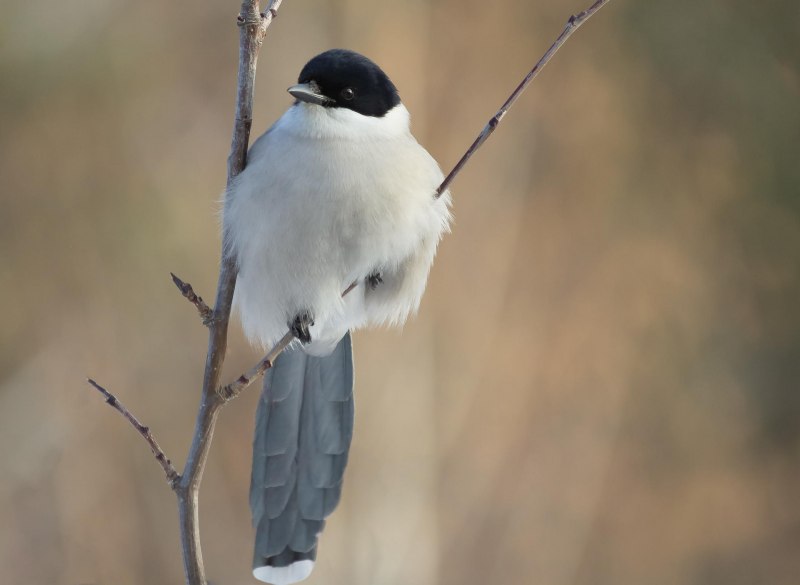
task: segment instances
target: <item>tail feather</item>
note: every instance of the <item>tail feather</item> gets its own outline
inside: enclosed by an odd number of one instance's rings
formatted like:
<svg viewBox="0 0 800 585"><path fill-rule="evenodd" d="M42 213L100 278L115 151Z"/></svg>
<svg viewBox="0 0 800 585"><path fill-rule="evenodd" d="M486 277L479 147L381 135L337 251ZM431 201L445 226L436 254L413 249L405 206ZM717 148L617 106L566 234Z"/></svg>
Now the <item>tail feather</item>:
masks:
<svg viewBox="0 0 800 585"><path fill-rule="evenodd" d="M304 579L310 574L316 555L318 535L324 527L324 520L338 505L353 429L353 370L351 337L347 332L330 355L320 357L307 355L301 348L292 348L284 352L265 376L263 393L258 406L254 439L250 502L256 533L254 561L254 577L267 582L283 585Z"/></svg>

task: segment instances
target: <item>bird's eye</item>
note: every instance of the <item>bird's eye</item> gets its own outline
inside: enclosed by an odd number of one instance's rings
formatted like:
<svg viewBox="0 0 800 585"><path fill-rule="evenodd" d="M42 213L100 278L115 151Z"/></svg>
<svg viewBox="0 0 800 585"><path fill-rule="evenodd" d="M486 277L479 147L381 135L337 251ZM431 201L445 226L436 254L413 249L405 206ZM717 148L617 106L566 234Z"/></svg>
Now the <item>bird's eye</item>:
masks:
<svg viewBox="0 0 800 585"><path fill-rule="evenodd" d="M341 91L341 96L344 100L348 101L352 100L355 96L355 91L353 88L347 87Z"/></svg>

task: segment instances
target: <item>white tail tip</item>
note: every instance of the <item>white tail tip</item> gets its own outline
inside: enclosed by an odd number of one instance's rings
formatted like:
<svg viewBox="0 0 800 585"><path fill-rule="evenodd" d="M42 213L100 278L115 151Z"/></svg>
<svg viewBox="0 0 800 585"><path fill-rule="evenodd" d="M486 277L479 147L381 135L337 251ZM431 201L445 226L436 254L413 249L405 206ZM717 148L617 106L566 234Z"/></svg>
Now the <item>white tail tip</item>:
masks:
<svg viewBox="0 0 800 585"><path fill-rule="evenodd" d="M314 561L308 560L295 561L291 565L284 567L265 566L253 568L253 576L260 581L276 585L287 585L301 581L305 579L311 574L314 565Z"/></svg>

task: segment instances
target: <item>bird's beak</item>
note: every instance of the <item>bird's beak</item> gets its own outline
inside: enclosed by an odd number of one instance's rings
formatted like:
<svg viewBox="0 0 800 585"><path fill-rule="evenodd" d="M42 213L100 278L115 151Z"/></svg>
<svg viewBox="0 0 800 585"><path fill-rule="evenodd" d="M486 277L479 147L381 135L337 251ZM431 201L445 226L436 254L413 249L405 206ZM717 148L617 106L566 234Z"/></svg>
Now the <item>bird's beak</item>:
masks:
<svg viewBox="0 0 800 585"><path fill-rule="evenodd" d="M302 102L319 105L325 105L333 101L332 99L322 94L318 86L315 82L311 81L312 82L298 84L291 87L287 90L293 97Z"/></svg>

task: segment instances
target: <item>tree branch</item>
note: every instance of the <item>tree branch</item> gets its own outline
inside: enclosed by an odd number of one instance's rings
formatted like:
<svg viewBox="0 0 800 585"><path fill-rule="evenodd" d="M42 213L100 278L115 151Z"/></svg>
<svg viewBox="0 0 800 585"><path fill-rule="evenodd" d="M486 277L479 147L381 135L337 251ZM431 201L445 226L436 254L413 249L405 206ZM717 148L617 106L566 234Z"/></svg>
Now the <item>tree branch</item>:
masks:
<svg viewBox="0 0 800 585"><path fill-rule="evenodd" d="M248 371L240 376L233 382L219 388L218 393L223 402L227 402L235 398L260 375L272 367L276 358L291 344L295 337L292 332L287 332L272 349L267 355Z"/></svg>
<svg viewBox="0 0 800 585"><path fill-rule="evenodd" d="M184 297L196 307L204 325L208 327L213 323L213 310L207 305L203 299L194 292L192 285L182 280L173 273L170 274L174 283Z"/></svg>
<svg viewBox="0 0 800 585"><path fill-rule="evenodd" d="M105 398L106 403L119 412L135 429L144 439L148 444L156 459L162 468L166 476L168 484L174 490L180 479L180 476L159 445L149 428L141 423L115 396L91 378L87 378L88 383L100 392Z"/></svg>
<svg viewBox="0 0 800 585"><path fill-rule="evenodd" d="M187 585L206 585L199 534L198 507L198 491L210 447L217 416L224 401L217 391L221 370L227 347L227 333L237 272L235 261L226 251L228 235L223 232L220 270L213 319L209 332L209 338L201 401L196 420L194 434L185 466L177 490L182 550ZM260 13L258 0L243 0L237 20L240 31L240 44L235 117L231 148L228 163L227 186L244 169L251 127L257 59L267 29L277 14L282 0L272 0L264 14Z"/></svg>
<svg viewBox="0 0 800 585"><path fill-rule="evenodd" d="M192 287L173 274L173 280L185 298L194 304L209 329L209 337L201 399L192 440L183 473L178 474L159 446L148 427L143 425L109 392L90 378L89 383L104 395L107 402L124 416L147 442L161 465L178 500L182 554L187 585L207 585L200 546L198 516L198 493L219 410L225 403L239 395L254 379L271 367L277 357L295 339L289 331L263 359L232 383L219 388L219 380L227 346L227 333L237 273L236 261L227 253L228 234L222 233L221 261L214 311L195 293ZM282 0L272 0L264 13L260 13L258 0L243 0L237 22L240 28L240 42L235 121L228 164L227 185L245 168L252 120L254 85L258 55L267 29L276 16ZM609 0L598 0L586 10L570 18L562 33L487 124L480 134L437 189L435 198L442 194L476 151L494 131L512 105L573 32ZM355 281L341 295L346 295L359 284Z"/></svg>
<svg viewBox="0 0 800 585"><path fill-rule="evenodd" d="M277 358L291 343L295 338L294 334L289 330L262 359L245 373L238 377L235 381L228 384L218 390L218 393L222 398L226 402L235 398L259 376L271 368ZM342 292L341 296L344 297L359 285L359 281L355 280Z"/></svg>
<svg viewBox="0 0 800 585"><path fill-rule="evenodd" d="M473 155L495 130L509 110L528 86L566 41L581 25L610 0L597 0L587 9L569 18L562 32L550 47L515 89L501 107L489 121L469 148L446 177L435 193L435 198L440 197Z"/></svg>

